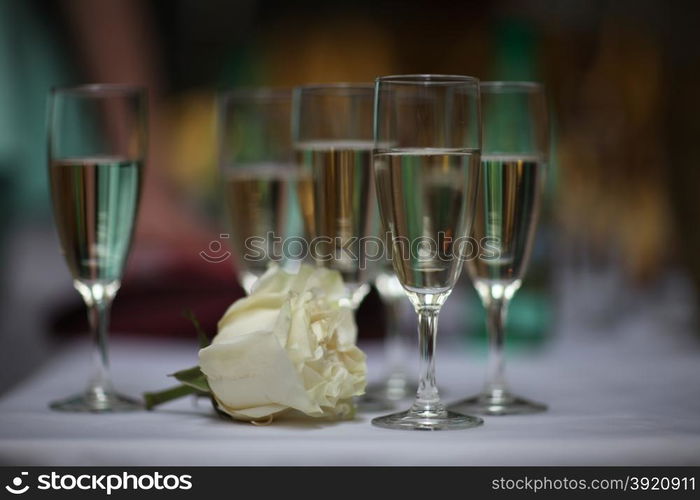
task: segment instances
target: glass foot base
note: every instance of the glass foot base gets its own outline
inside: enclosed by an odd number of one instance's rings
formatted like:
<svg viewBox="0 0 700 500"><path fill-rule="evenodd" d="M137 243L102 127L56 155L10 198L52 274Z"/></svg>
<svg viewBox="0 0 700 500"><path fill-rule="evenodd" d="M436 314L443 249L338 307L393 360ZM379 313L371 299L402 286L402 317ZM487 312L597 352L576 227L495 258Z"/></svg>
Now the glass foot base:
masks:
<svg viewBox="0 0 700 500"><path fill-rule="evenodd" d="M483 420L480 418L462 414L446 410L441 407L434 411L430 411L418 410L414 408L410 410L373 419L372 424L379 427L391 429L408 430L424 430L428 431L441 430L453 430L473 428L483 424Z"/></svg>
<svg viewBox="0 0 700 500"><path fill-rule="evenodd" d="M375 412L391 410L395 408L395 402L375 394L370 393L367 391L364 395L357 397L355 401L356 406L359 411L368 412Z"/></svg>
<svg viewBox="0 0 700 500"><path fill-rule="evenodd" d="M414 397L418 388L415 383L409 382L403 377L390 377L378 383L370 384L367 388L365 394L357 399L356 403L361 411L378 411L394 409L397 403L409 397Z"/></svg>
<svg viewBox="0 0 700 500"><path fill-rule="evenodd" d="M521 397L505 392L496 392L492 393L484 393L453 404L448 407L452 410L463 412L470 412L482 415L513 415L539 413L547 410L547 406L541 403L530 401Z"/></svg>
<svg viewBox="0 0 700 500"><path fill-rule="evenodd" d="M417 390L417 384L409 382L404 379L399 379L389 378L379 383L371 384L367 387L366 393L373 396L373 397L380 398L395 402L400 401L409 397L414 397Z"/></svg>
<svg viewBox="0 0 700 500"><path fill-rule="evenodd" d="M50 408L57 411L74 412L120 412L135 411L143 409L143 404L137 400L112 391L107 392L99 390L90 390L80 394L61 400L50 403Z"/></svg>

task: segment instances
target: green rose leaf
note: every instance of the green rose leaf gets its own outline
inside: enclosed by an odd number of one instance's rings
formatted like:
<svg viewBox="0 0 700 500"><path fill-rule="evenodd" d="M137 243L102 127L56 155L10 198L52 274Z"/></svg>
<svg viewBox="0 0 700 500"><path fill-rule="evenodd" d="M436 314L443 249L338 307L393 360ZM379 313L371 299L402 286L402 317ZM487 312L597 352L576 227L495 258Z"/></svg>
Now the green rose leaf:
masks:
<svg viewBox="0 0 700 500"><path fill-rule="evenodd" d="M181 370L170 375L185 385L193 388L200 392L209 393L210 391L206 376L201 370L199 366L196 366L188 369Z"/></svg>
<svg viewBox="0 0 700 500"><path fill-rule="evenodd" d="M143 394L146 409L151 410L156 406L178 398L193 394L206 395L210 395L210 389L206 377L201 371L199 367L195 367L179 371L170 375L177 379L182 384L157 392L148 392ZM205 348L211 344L211 340L202 327L192 310L188 309L183 312L184 316L191 321L196 331L200 348Z"/></svg>

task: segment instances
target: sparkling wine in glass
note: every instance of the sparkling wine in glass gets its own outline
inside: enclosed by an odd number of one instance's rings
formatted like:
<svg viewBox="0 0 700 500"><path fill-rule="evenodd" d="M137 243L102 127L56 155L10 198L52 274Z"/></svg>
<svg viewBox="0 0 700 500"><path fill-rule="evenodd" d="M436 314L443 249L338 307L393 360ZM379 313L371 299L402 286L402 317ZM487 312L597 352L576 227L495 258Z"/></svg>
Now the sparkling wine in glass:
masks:
<svg viewBox="0 0 700 500"><path fill-rule="evenodd" d="M520 287L526 271L534 238L545 174L548 145L547 110L542 86L529 82L484 82L481 86L483 117L483 144L481 162L481 180L479 186L476 215L471 234L478 242L487 239L493 252L483 253L478 257L467 261L468 273L486 309L490 346L488 374L485 386L481 394L453 405L453 409L491 415L524 414L545 411L547 406L515 395L510 390L506 381L504 352L506 314L509 302Z"/></svg>
<svg viewBox="0 0 700 500"><path fill-rule="evenodd" d="M290 247L284 243L286 239L296 235L296 229L301 223L297 193L299 184L304 182L294 161L290 130L292 89L274 88L234 89L224 94L220 101L220 138L219 159L228 217L231 228L231 244L241 285L249 293L254 282L272 265L289 265L292 260L283 252Z"/></svg>
<svg viewBox="0 0 700 500"><path fill-rule="evenodd" d="M95 346L93 375L83 393L51 404L51 408L58 410L103 412L132 410L141 407L137 401L116 392L110 379L108 367L108 326L111 303L117 293L131 244L139 201L146 148L146 95L142 88L118 85L85 85L80 87L54 89L50 96L48 131L49 177L54 216L63 254L73 278L74 285L87 305L91 333Z"/></svg>
<svg viewBox="0 0 700 500"><path fill-rule="evenodd" d="M303 186L300 196L306 214L307 232L311 238L309 251L317 264L339 271L348 287L349 304L356 309L369 290L367 270L363 257L363 239L372 235L372 216L375 198L372 171L372 115L374 91L372 85L354 84L330 84L298 87L294 92L293 136L297 161L311 185Z"/></svg>
<svg viewBox="0 0 700 500"><path fill-rule="evenodd" d="M420 362L420 379L415 401L409 410L373 419L373 425L395 429L428 430L463 429L480 425L484 422L479 418L448 411L440 400L436 383L434 358L438 315L461 273L464 252L472 219L479 173L480 149L480 104L478 79L465 76L424 75L378 77L376 85L374 166L379 207L384 229L389 232L392 243L392 264L396 274L418 315Z"/></svg>

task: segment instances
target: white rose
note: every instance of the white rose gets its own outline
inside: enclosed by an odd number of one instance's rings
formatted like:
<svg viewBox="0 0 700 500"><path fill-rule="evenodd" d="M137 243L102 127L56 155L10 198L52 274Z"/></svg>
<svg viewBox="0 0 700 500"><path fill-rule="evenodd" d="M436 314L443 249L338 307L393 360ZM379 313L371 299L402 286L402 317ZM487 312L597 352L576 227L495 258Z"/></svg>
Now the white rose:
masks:
<svg viewBox="0 0 700 500"><path fill-rule="evenodd" d="M250 295L235 302L226 312L218 324L218 332L211 345L199 351L200 367L221 410L237 419L258 420L291 409L316 417L346 417L352 414L352 397L363 394L366 383L366 362L364 353L356 346L357 331L352 310L339 305L339 300L345 296L345 290L340 273L303 264L297 274L291 274L279 268L272 268L259 279Z"/></svg>

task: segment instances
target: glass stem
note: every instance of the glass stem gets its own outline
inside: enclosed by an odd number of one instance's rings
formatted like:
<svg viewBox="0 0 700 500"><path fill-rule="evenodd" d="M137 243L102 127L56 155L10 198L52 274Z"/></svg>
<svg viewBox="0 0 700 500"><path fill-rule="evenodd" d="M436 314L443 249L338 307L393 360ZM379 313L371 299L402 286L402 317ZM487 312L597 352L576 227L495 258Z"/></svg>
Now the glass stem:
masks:
<svg viewBox="0 0 700 500"><path fill-rule="evenodd" d="M109 372L108 337L109 318L112 301L120 285L118 281L106 283L96 282L88 283L76 281L75 286L82 296L88 309L88 318L93 346L93 373L86 391L89 396L98 399L103 399L113 392L113 388Z"/></svg>
<svg viewBox="0 0 700 500"><path fill-rule="evenodd" d="M489 341L489 356L487 380L485 390L488 393L494 395L500 395L507 390L507 385L505 375L505 359L504 355L505 335L505 324L509 299L502 296L497 298L490 296L485 299L486 318Z"/></svg>
<svg viewBox="0 0 700 500"><path fill-rule="evenodd" d="M413 410L422 411L437 411L441 410L438 390L436 384L434 354L436 345L437 327L437 323L440 306L430 305L423 305L417 307L420 361L420 376L416 399L413 406Z"/></svg>
<svg viewBox="0 0 700 500"><path fill-rule="evenodd" d="M109 373L108 340L108 332L109 314L111 305L111 301L101 300L88 307L88 314L94 348L93 376L91 380L89 389L94 391L103 390L107 393L111 388L111 383Z"/></svg>
<svg viewBox="0 0 700 500"><path fill-rule="evenodd" d="M405 359L404 336L401 331L400 324L400 316L401 300L393 297L388 297L383 300L386 312L386 333L384 347L389 379L400 379L405 377L404 361Z"/></svg>

